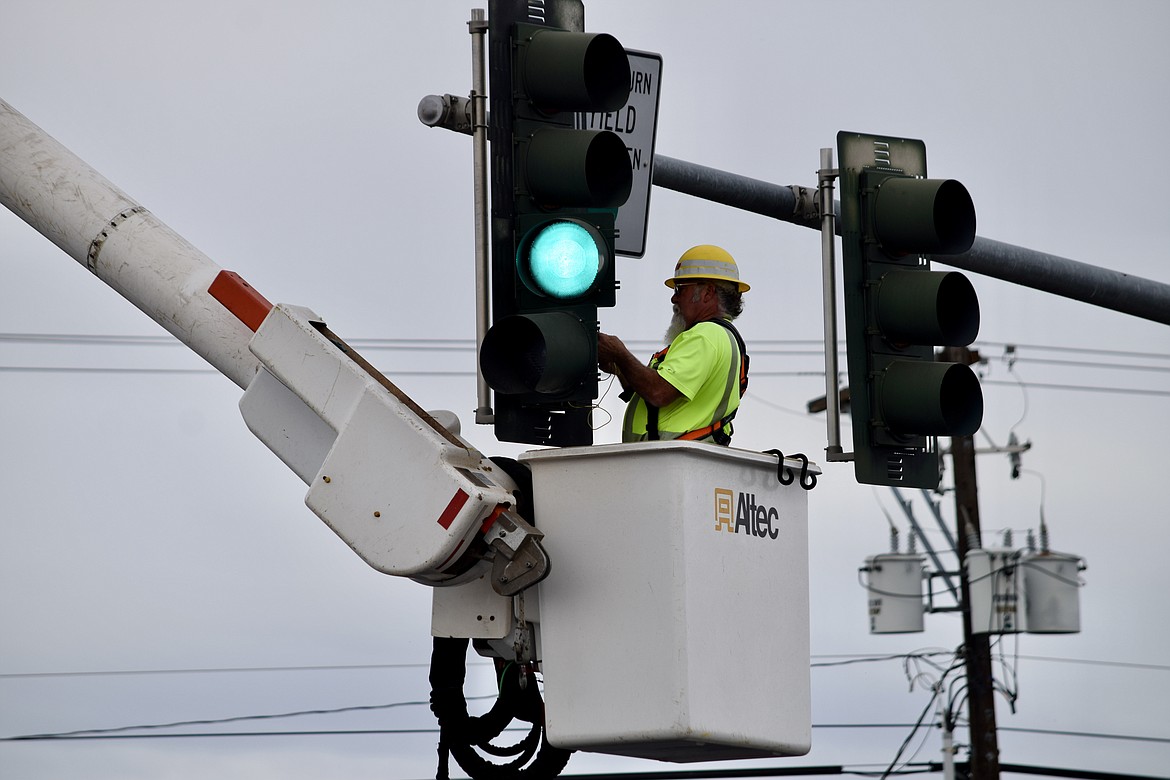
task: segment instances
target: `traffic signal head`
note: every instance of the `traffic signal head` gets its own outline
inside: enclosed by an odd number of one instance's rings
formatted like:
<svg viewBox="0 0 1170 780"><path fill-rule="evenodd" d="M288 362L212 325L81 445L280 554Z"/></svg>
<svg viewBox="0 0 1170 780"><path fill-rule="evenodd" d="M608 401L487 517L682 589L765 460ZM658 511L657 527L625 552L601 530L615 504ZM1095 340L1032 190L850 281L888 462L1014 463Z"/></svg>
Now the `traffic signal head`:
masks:
<svg viewBox="0 0 1170 780"><path fill-rule="evenodd" d="M982 423L983 401L978 379L967 365L936 361L935 346L965 347L976 338L979 324L978 300L970 281L958 272L930 271L930 255L963 253L975 239L975 212L968 190L958 181L926 179L925 146L919 141L840 132L838 142L841 177L841 210L847 346L856 471L858 482L935 488L939 478L937 436L971 436Z"/></svg>
<svg viewBox="0 0 1170 780"><path fill-rule="evenodd" d="M529 14L531 4L514 0L493 0L489 7L492 174L492 326L481 345L480 363L484 378L495 391L495 422L498 439L556 445L592 443L589 413L597 393L596 337L598 308L615 305L615 213L630 195L633 174L625 142L615 132L578 129L576 112L605 113L620 110L629 97L630 67L624 48L611 34L584 32L581 0L546 0L540 20Z"/></svg>

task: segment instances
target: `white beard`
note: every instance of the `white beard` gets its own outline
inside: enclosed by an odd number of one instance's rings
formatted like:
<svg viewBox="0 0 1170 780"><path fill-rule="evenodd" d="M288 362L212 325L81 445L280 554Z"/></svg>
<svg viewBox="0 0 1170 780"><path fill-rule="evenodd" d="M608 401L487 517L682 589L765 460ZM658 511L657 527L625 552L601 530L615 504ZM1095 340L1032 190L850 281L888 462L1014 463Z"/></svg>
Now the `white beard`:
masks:
<svg viewBox="0 0 1170 780"><path fill-rule="evenodd" d="M674 307L672 318L664 335L665 342L668 346L679 335L687 329L686 323L677 307Z"/></svg>

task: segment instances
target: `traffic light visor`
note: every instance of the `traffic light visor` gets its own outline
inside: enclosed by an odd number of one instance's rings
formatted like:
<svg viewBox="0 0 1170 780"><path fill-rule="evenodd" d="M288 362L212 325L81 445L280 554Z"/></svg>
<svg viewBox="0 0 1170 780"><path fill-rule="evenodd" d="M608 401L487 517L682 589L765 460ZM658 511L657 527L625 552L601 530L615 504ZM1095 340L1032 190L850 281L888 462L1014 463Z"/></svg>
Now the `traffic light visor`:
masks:
<svg viewBox="0 0 1170 780"><path fill-rule="evenodd" d="M884 274L872 288L878 326L882 334L896 345L900 343L961 346L969 345L977 336L980 320L978 298L970 281L962 273L918 270L893 270Z"/></svg>
<svg viewBox="0 0 1170 780"><path fill-rule="evenodd" d="M488 331L481 346L480 363L484 378L498 392L508 394L535 392L554 394L570 393L590 373L596 374L596 355L590 332L581 320L567 312L554 311L524 315L515 315L503 318Z"/></svg>
<svg viewBox="0 0 1170 780"><path fill-rule="evenodd" d="M972 199L963 184L954 180L936 180L893 176L879 182L874 195L873 215L875 232L884 249L892 252L955 254L966 252L972 246L976 233L976 217Z"/></svg>
<svg viewBox="0 0 1170 780"><path fill-rule="evenodd" d="M980 428L983 414L983 398L978 378L968 366L955 363L895 360L880 374L877 395L877 410L886 426L892 433L902 435L971 436Z"/></svg>
<svg viewBox="0 0 1170 780"><path fill-rule="evenodd" d="M576 130L561 128L543 128L533 133L528 143L523 162L525 182L533 199L542 207L579 207L618 208L628 200L632 189L633 175L625 142L613 131Z"/></svg>
<svg viewBox="0 0 1170 780"><path fill-rule="evenodd" d="M610 34L573 32L521 25L519 31L528 33L524 72L524 82L535 105L540 109L603 112L617 111L627 102L630 89L630 68L628 56L619 41Z"/></svg>
<svg viewBox="0 0 1170 780"><path fill-rule="evenodd" d="M562 219L537 224L522 240L518 249L517 264L523 281L534 293L560 300L572 300L587 294L594 290L605 264L609 262L603 249L604 242L597 228L578 220Z"/></svg>

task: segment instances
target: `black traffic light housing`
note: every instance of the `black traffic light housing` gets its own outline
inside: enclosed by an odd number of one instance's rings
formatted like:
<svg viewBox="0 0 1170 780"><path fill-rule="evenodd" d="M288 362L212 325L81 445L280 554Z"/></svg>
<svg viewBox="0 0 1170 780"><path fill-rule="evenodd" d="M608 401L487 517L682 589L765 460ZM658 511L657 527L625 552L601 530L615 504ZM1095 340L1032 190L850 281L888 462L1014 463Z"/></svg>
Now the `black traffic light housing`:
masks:
<svg viewBox="0 0 1170 780"><path fill-rule="evenodd" d="M558 446L592 444L591 409L597 393L597 308L615 305L615 222L617 210L628 198L633 181L626 143L614 132L577 129L577 112L605 113L619 110L629 98L630 68L625 50L612 35L584 33L582 0L546 0L542 3L493 0L489 4L491 189L492 211L492 325L480 346L480 366L485 379L495 391L495 430L500 440Z"/></svg>
<svg viewBox="0 0 1170 780"><path fill-rule="evenodd" d="M937 436L971 436L982 424L983 402L979 380L967 365L936 361L935 346L966 346L976 338L979 324L978 300L970 281L958 272L930 271L930 255L965 253L975 238L975 209L966 188L958 181L926 179L925 145L921 141L843 132L837 134L841 185L841 224L848 363L856 479L861 483L929 488L937 487L939 475Z"/></svg>

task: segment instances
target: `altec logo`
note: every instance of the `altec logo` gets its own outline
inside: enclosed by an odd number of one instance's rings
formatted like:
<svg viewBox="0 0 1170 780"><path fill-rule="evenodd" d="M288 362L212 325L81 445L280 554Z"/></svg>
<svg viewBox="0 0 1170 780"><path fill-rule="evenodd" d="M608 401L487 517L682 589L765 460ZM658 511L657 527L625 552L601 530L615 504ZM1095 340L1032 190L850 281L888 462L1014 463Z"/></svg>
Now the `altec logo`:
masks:
<svg viewBox="0 0 1170 780"><path fill-rule="evenodd" d="M761 538L777 539L779 532L778 523L779 514L777 509L763 504L757 504L755 494L741 492L737 494L729 489L715 488L715 530L730 533L743 533Z"/></svg>

